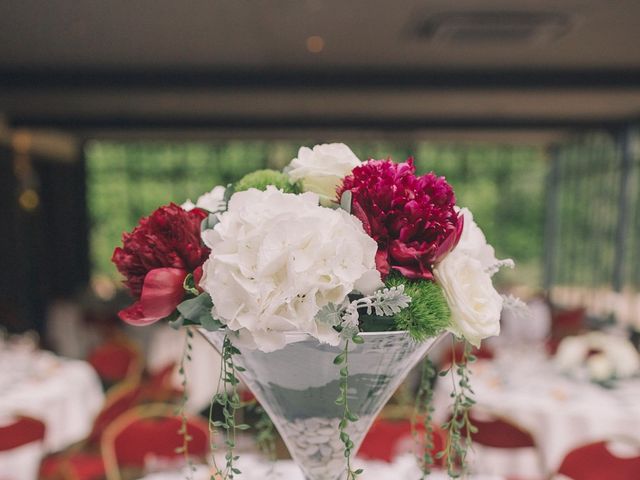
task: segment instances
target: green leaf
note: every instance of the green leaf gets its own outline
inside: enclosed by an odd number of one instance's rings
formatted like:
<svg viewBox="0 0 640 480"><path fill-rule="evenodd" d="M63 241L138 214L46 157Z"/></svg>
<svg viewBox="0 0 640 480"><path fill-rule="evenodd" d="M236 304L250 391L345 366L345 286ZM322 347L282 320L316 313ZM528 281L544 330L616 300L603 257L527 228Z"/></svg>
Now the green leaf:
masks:
<svg viewBox="0 0 640 480"><path fill-rule="evenodd" d="M340 207L348 213L351 213L352 199L352 192L349 190L345 190L342 194L340 202Z"/></svg>
<svg viewBox="0 0 640 480"><path fill-rule="evenodd" d="M219 224L219 219L217 215L215 214L209 214L208 217L203 220L201 224L201 231L210 230L208 229L213 229L218 222Z"/></svg>
<svg viewBox="0 0 640 480"><path fill-rule="evenodd" d="M358 335L354 335L356 336L353 336L352 341L356 344L363 344L364 342L364 338Z"/></svg>
<svg viewBox="0 0 640 480"><path fill-rule="evenodd" d="M346 416L349 421L354 422L358 421L359 417L357 415L350 412L347 412Z"/></svg>
<svg viewBox="0 0 640 480"><path fill-rule="evenodd" d="M173 320L168 320L168 325L172 328L176 330L178 330L184 325L185 319L183 316L178 314Z"/></svg>
<svg viewBox="0 0 640 480"><path fill-rule="evenodd" d="M183 289L188 293L196 296L200 294L195 284L195 279L192 273L189 273L185 278L183 282Z"/></svg>
<svg viewBox="0 0 640 480"><path fill-rule="evenodd" d="M211 314L211 310L213 306L211 298L207 293L202 293L196 297L184 301L178 305L177 309L181 316L195 324L202 325L206 330L215 331L222 327L222 324L218 321L212 318Z"/></svg>
<svg viewBox="0 0 640 480"><path fill-rule="evenodd" d="M343 352L336 356L333 361L334 364L337 365L344 363L345 359L345 353Z"/></svg>

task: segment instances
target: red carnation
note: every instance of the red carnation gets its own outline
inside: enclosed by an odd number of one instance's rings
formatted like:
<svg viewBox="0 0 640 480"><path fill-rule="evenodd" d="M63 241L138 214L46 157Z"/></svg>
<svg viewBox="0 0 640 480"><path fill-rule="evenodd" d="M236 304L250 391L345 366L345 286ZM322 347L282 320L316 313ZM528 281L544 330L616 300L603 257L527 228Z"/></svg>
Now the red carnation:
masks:
<svg viewBox="0 0 640 480"><path fill-rule="evenodd" d="M338 199L347 190L352 191L352 213L362 221L365 229L379 245L376 260L377 268L384 278L393 269L408 278L433 279L432 271L433 265L442 259L458 243L463 227L463 218L454 211L455 199L453 190L444 178L431 173L421 176L416 176L412 157L405 163L398 164L389 160L370 160L357 167L344 179L343 184L338 190Z"/></svg>
<svg viewBox="0 0 640 480"><path fill-rule="evenodd" d="M115 248L112 258L119 272L126 277L125 284L138 301L130 307L119 312L120 319L139 326L152 323L171 314L183 298L183 283L188 272L198 275L202 265L209 255L209 249L203 245L200 236L200 226L207 213L199 209L194 209L188 212L173 203L155 210L149 217L141 219L139 225L130 233L122 234L123 247Z"/></svg>

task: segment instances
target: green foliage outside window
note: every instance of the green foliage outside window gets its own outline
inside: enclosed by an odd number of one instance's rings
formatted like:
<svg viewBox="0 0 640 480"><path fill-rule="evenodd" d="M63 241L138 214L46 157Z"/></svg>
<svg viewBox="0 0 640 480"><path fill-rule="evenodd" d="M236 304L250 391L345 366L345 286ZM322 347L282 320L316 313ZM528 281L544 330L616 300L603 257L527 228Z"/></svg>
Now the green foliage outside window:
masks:
<svg viewBox="0 0 640 480"><path fill-rule="evenodd" d="M146 216L159 206L170 202L181 203L188 198L193 200L216 185L224 185L236 181L247 173L262 168L281 169L294 157L300 145L314 146L315 141L223 141L207 143L202 142L96 141L88 142L86 150L92 274L119 280L118 274L110 261L112 250L119 242L122 232L131 230L141 216ZM541 150L536 148L493 145L444 144L425 142L405 144L386 142L347 142L361 159L390 157L399 162L413 154L418 172L434 171L446 177L455 189L459 205L469 207L500 257L512 257L518 265L517 273L505 271L500 278L502 283L524 283L530 286L539 286L543 236L545 162Z"/></svg>

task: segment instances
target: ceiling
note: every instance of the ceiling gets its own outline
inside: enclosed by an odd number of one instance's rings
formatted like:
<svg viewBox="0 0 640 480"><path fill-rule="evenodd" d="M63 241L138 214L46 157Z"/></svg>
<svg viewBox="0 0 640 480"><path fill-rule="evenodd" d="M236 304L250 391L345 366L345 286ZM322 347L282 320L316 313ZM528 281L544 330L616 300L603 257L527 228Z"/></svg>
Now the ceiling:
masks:
<svg viewBox="0 0 640 480"><path fill-rule="evenodd" d="M341 67L418 68L493 68L516 67L531 68L588 69L612 67L640 68L638 25L640 4L637 0L483 0L348 0L198 0L186 1L164 0L46 0L4 0L0 5L0 63L6 66L24 66L144 68L242 67L333 68ZM422 21L457 12L544 13L561 14L569 24L567 33L554 41L538 44L495 41L490 43L479 41L452 43L435 42L418 38L414 31ZM320 54L310 54L306 48L306 38L319 34L326 45ZM507 15L493 23L504 23L514 18ZM518 25L531 20L517 18Z"/></svg>
<svg viewBox="0 0 640 480"><path fill-rule="evenodd" d="M88 132L129 129L280 129L340 127L408 131L436 128L546 128L600 125L640 118L640 2L636 0L484 0L348 0L198 0L177 2L173 0L3 0L0 4L0 109L11 126L59 128Z"/></svg>

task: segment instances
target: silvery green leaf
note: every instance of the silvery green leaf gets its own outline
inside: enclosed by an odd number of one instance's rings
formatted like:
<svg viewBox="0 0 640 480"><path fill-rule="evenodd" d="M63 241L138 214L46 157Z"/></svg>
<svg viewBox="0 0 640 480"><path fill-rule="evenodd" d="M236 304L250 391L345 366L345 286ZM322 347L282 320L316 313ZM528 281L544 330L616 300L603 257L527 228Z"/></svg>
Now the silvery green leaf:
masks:
<svg viewBox="0 0 640 480"><path fill-rule="evenodd" d="M184 301L178 305L177 309L181 316L192 323L201 325L206 329L210 331L217 331L222 325L219 321L213 318L211 312L213 304L210 296L206 293L202 293L196 297Z"/></svg>
<svg viewBox="0 0 640 480"><path fill-rule="evenodd" d="M204 219L201 224L201 231L209 230L214 228L216 224L220 221L216 213L210 213L207 218ZM226 203L222 206L226 209ZM221 208L220 212L225 210L223 210Z"/></svg>
<svg viewBox="0 0 640 480"><path fill-rule="evenodd" d="M371 295L353 301L347 308L343 317L343 321L346 321L347 314L351 317L355 316L357 318L359 308L366 309L366 313L370 316L372 312L379 316L390 316L395 314L407 307L411 301L410 297L404 293L404 286L401 285L396 287L386 288L378 290Z"/></svg>
<svg viewBox="0 0 640 480"><path fill-rule="evenodd" d="M345 190L342 194L340 202L340 207L348 213L351 213L352 199L352 192L349 190Z"/></svg>
<svg viewBox="0 0 640 480"><path fill-rule="evenodd" d="M178 315L175 319L171 320L168 321L168 325L172 328L176 330L179 330L184 324L184 318L182 315Z"/></svg>
<svg viewBox="0 0 640 480"><path fill-rule="evenodd" d="M346 305L342 304L337 305L332 303L329 303L320 310L316 316L316 320L321 323L325 323L332 326L338 326L342 321L342 315Z"/></svg>

